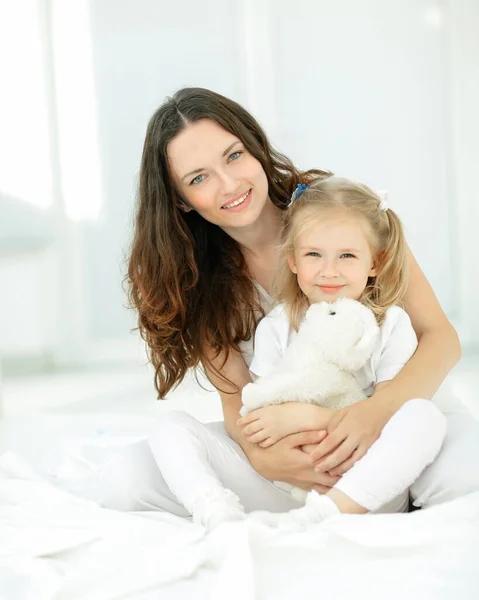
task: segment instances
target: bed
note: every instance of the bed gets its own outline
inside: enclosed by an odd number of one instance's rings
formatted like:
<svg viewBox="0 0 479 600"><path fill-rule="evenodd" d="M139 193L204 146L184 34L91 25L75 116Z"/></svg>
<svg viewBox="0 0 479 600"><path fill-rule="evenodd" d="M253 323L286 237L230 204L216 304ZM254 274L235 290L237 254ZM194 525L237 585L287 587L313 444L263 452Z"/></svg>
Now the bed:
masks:
<svg viewBox="0 0 479 600"><path fill-rule="evenodd" d="M479 492L439 506L407 514L354 516L342 515L302 533L286 534L249 521L225 524L210 533L185 520L160 512L122 513L101 508L92 495L91 476L100 477L106 457L122 444L112 438L100 451L84 441L72 446L55 465L44 471L35 470L17 454L7 451L0 458L0 600L156 600L203 599L280 600L301 597L307 598L388 600L443 599L471 600L479 598Z"/></svg>

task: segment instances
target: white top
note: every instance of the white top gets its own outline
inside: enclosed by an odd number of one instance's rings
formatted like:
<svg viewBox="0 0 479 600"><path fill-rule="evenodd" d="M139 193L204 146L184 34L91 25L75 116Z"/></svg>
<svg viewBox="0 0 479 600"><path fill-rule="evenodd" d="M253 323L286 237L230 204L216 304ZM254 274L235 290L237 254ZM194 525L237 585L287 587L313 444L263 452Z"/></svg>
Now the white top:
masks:
<svg viewBox="0 0 479 600"><path fill-rule="evenodd" d="M368 396L372 395L376 384L394 378L414 353L417 346L417 338L407 313L396 305L388 309L380 329L379 339L370 359L363 368L354 373L356 377ZM284 304L279 304L260 322L257 328L255 337L254 356L250 369L254 376L261 377L267 375L274 369L297 334L290 324L286 312Z"/></svg>
<svg viewBox="0 0 479 600"><path fill-rule="evenodd" d="M276 300L266 292L266 290L258 283L254 282L255 286L258 290L260 302L266 316L269 314L276 305ZM249 368L253 359L254 349L254 341L252 337L249 341L241 341L239 344L240 349L244 359Z"/></svg>
<svg viewBox="0 0 479 600"><path fill-rule="evenodd" d="M368 396L372 394L377 383L394 378L414 352L417 345L416 336L407 313L395 306L389 309L381 326L378 344L368 364L356 374ZM240 342L240 348L245 361L253 376L264 376L275 367L296 332L291 328L282 304L276 304L274 298L268 294L263 287L256 283L262 307L266 315L258 325L254 339ZM447 378L433 398L434 403L442 412L455 412L469 414L462 402L455 396Z"/></svg>

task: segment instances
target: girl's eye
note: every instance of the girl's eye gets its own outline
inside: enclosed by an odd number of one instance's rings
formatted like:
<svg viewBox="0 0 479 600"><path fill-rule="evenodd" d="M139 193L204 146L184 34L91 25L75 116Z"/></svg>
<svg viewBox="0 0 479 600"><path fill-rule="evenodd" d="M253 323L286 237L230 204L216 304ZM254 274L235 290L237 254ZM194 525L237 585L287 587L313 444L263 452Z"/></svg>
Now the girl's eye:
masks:
<svg viewBox="0 0 479 600"><path fill-rule="evenodd" d="M306 256L319 257L320 257L320 254L317 252L311 251L306 254Z"/></svg>
<svg viewBox="0 0 479 600"><path fill-rule="evenodd" d="M195 185L202 182L200 181L203 181L204 177L205 176L201 174L201 175L196 176L190 183L190 185Z"/></svg>
<svg viewBox="0 0 479 600"><path fill-rule="evenodd" d="M230 161L234 160L237 160L242 153L243 152L237 151L228 156Z"/></svg>
<svg viewBox="0 0 479 600"><path fill-rule="evenodd" d="M341 258L354 258L354 255L350 253L345 253L341 255Z"/></svg>

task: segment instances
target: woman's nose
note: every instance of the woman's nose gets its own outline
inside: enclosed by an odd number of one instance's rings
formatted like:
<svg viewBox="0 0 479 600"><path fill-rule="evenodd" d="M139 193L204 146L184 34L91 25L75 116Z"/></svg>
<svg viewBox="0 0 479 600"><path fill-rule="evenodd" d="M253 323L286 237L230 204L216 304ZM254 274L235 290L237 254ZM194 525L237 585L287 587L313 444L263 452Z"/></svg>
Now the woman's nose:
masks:
<svg viewBox="0 0 479 600"><path fill-rule="evenodd" d="M231 194L237 191L240 192L237 178L230 176L227 172L223 171L219 173L219 177L221 184L221 190L223 194Z"/></svg>

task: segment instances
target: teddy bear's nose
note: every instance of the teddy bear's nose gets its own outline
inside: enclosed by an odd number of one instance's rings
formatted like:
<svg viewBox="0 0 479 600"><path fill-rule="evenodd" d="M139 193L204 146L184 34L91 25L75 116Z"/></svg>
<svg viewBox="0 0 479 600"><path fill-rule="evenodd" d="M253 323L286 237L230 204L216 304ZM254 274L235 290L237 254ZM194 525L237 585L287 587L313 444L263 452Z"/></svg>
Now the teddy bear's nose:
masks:
<svg viewBox="0 0 479 600"><path fill-rule="evenodd" d="M330 310L329 315L333 316L337 314L336 313L335 311L331 311Z"/></svg>

